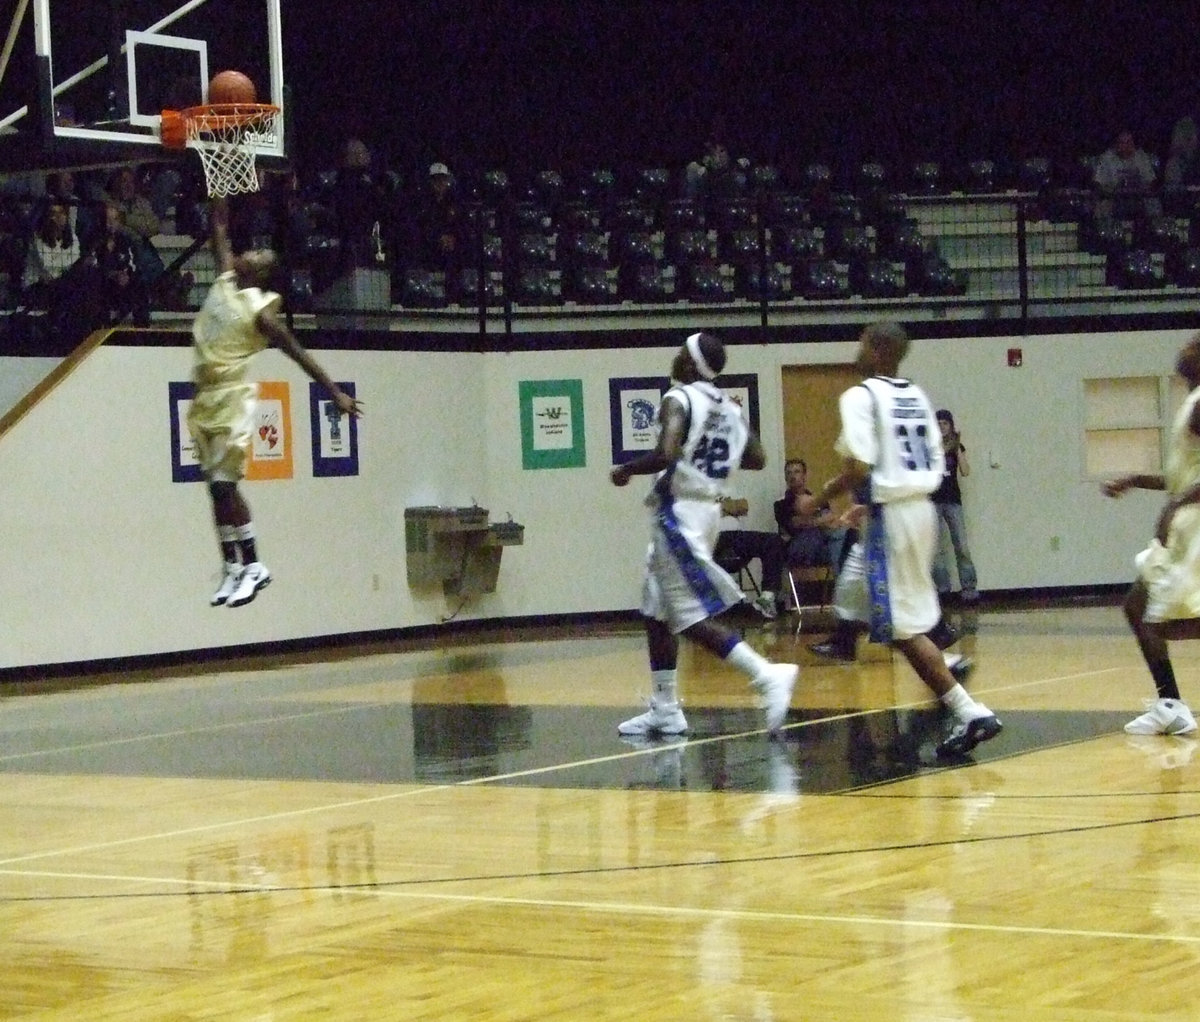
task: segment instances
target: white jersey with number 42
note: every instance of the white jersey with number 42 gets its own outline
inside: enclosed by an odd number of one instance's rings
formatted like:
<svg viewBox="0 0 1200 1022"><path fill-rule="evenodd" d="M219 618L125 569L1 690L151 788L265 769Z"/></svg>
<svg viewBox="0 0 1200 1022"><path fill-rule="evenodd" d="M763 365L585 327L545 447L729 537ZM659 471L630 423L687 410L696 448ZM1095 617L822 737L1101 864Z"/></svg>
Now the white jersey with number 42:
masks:
<svg viewBox="0 0 1200 1022"><path fill-rule="evenodd" d="M839 454L871 465L872 500L883 503L931 494L941 482L944 469L944 456L934 410L928 398L920 387L908 380L873 376L844 392L839 400L842 428L836 447Z"/></svg>
<svg viewBox="0 0 1200 1022"><path fill-rule="evenodd" d="M678 400L689 412L689 424L680 459L656 478L654 493L684 499L716 500L729 494L729 480L739 466L749 435L749 427L743 410L735 401L713 384L706 381L678 385L668 390L663 400Z"/></svg>

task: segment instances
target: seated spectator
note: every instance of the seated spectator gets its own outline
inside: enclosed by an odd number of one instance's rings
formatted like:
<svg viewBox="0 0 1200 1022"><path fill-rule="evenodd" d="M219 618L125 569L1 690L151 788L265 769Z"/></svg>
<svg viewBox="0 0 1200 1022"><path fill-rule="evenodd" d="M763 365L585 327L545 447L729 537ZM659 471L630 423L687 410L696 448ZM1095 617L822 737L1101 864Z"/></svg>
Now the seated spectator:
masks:
<svg viewBox="0 0 1200 1022"><path fill-rule="evenodd" d="M91 253L99 273L109 323L120 323L127 315L131 315L136 326L149 326L149 311L148 292L138 266L138 247L135 243L135 236L125 228L122 210L114 204L106 204L105 229Z"/></svg>
<svg viewBox="0 0 1200 1022"><path fill-rule="evenodd" d="M43 204L27 246L21 284L26 303L32 307L47 310L50 333L72 343L79 340L103 320L97 303L98 285L94 261L84 258L79 238L71 228L68 207L60 202L51 201Z"/></svg>
<svg viewBox="0 0 1200 1022"><path fill-rule="evenodd" d="M795 506L800 495L812 495L807 486L807 467L804 459L789 459L784 465L786 488L785 495L774 503L775 519L785 543L786 561L789 567L829 567L836 573L840 566L847 544L847 530L838 517L827 505L813 515L806 515L799 512Z"/></svg>
<svg viewBox="0 0 1200 1022"><path fill-rule="evenodd" d="M139 179L133 167L118 168L109 178L105 189L107 208L116 210L136 257L136 273L143 289L152 288L166 267L151 239L160 232L161 222L149 198L142 193Z"/></svg>
<svg viewBox="0 0 1200 1022"><path fill-rule="evenodd" d="M1184 116L1177 121L1173 128L1163 172L1163 187L1166 192L1177 193L1189 186L1200 183L1200 137L1195 120L1190 116Z"/></svg>
<svg viewBox="0 0 1200 1022"><path fill-rule="evenodd" d="M783 543L777 533L741 528L741 521L748 513L748 504L744 499L728 498L721 502L723 515L720 532L714 550L714 559L721 565L736 563L745 564L758 559L761 567L761 593L751 602L755 609L767 619L775 619L783 605L781 586L784 557Z"/></svg>
<svg viewBox="0 0 1200 1022"><path fill-rule="evenodd" d="M1161 205L1154 193L1156 174L1153 162L1147 152L1136 145L1133 135L1129 130L1122 130L1117 136L1112 146L1101 155L1095 166L1093 181L1101 195L1097 208L1097 216L1106 217L1144 214L1148 219L1162 215Z"/></svg>
<svg viewBox="0 0 1200 1022"><path fill-rule="evenodd" d="M344 270L365 266L382 266L387 260L382 240L386 233L387 207L385 192L373 173L371 152L365 143L356 137L346 141L333 185L332 203L337 222Z"/></svg>
<svg viewBox="0 0 1200 1022"><path fill-rule="evenodd" d="M69 207L57 200L43 204L27 247L21 286L27 293L47 291L75 265L82 255L80 242L71 225Z"/></svg>
<svg viewBox="0 0 1200 1022"><path fill-rule="evenodd" d="M442 270L453 277L462 266L463 258L460 233L461 215L453 178L446 164L437 161L429 167L427 188L418 204L416 221L421 264L425 269Z"/></svg>

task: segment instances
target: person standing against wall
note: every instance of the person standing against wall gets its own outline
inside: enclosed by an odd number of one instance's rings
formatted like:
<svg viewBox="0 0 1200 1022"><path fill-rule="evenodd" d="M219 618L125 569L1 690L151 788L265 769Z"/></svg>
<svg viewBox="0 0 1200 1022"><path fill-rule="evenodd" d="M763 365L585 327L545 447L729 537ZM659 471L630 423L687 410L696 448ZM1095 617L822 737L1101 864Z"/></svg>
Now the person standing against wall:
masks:
<svg viewBox="0 0 1200 1022"><path fill-rule="evenodd" d="M936 414L945 461L945 466L941 483L931 497L941 523L945 523L955 560L960 589L960 599L965 604L976 604L979 599L976 571L968 547L960 484L959 479L970 475L970 466L960 432L956 428L952 413L943 407ZM933 567L933 577L943 605L952 589L945 546L939 539Z"/></svg>

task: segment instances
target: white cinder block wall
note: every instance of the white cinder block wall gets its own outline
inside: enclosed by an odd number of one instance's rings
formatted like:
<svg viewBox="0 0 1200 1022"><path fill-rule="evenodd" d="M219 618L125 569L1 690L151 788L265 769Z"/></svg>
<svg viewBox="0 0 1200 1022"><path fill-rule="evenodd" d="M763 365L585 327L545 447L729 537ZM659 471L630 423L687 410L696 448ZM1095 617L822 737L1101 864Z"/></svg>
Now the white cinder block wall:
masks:
<svg viewBox="0 0 1200 1022"><path fill-rule="evenodd" d="M256 363L258 378L291 383L295 478L246 484L265 559L277 580L254 604L233 612L206 606L219 564L204 488L171 482L168 382L188 379L190 354L186 348L102 346L0 441L0 524L5 562L0 573L0 669L435 625L452 609L438 589L409 590L405 576L404 507L477 503L526 525L524 546L505 548L497 591L467 603L458 620L629 610L637 605L645 526L641 502L645 479L621 490L610 485L609 378L665 374L675 348L497 353L316 351L334 378L354 380L368 412L360 424L360 476L313 479L307 415L307 378L280 353L265 352ZM1186 331L1149 331L1090 335L916 341L906 367L939 404L953 408L969 446L973 471L964 488L972 549L983 590L1124 583L1132 577L1132 557L1151 532L1162 495L1135 493L1118 502L1104 499L1083 470L1083 379L1168 374ZM782 490L782 366L853 359L853 343L744 345L732 346L729 371L758 373L767 470L739 477L754 514L751 526L771 529L770 505ZM582 379L588 465L580 469L522 471L518 384L522 379ZM1005 354L1012 345L1023 348L1023 367L1008 368ZM0 358L0 374L17 375L25 360Z"/></svg>

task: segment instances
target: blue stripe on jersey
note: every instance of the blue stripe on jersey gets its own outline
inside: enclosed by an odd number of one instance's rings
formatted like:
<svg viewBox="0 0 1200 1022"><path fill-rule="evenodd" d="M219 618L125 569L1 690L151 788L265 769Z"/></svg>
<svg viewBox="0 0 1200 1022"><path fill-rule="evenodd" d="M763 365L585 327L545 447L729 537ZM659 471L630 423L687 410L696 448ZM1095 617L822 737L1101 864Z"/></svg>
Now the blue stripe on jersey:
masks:
<svg viewBox="0 0 1200 1022"><path fill-rule="evenodd" d="M682 534L675 512L674 501L668 494L661 498L656 514L657 523L666 538L668 551L679 567L692 592L709 616L716 614L725 609L725 603L700 563L696 559L689 544Z"/></svg>
<svg viewBox="0 0 1200 1022"><path fill-rule="evenodd" d="M869 509L864 548L867 582L870 601L869 639L877 643L889 643L893 641L892 621L887 570L886 545L882 505L872 502Z"/></svg>

